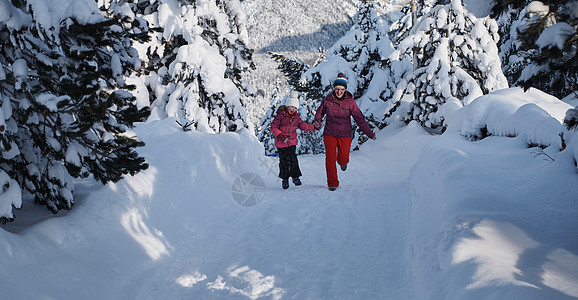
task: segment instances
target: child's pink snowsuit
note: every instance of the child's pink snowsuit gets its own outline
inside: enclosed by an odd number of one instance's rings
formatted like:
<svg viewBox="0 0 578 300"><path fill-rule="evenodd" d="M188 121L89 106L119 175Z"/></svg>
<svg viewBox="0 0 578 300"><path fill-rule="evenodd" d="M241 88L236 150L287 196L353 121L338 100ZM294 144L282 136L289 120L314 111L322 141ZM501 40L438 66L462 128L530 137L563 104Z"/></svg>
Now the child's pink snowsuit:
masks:
<svg viewBox="0 0 578 300"><path fill-rule="evenodd" d="M300 117L298 112L291 116L283 105L278 111L276 116L271 125L271 131L275 137L275 148L283 148L299 144L298 141L296 129L299 128L300 130L309 131L315 130L314 124L309 124L303 121Z"/></svg>

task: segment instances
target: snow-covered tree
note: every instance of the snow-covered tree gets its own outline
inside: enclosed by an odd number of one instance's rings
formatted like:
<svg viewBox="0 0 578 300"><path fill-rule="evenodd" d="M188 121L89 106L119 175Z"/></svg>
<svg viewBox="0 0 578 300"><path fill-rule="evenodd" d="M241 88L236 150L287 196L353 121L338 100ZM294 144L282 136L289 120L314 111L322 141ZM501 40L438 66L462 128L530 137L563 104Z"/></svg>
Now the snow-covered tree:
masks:
<svg viewBox="0 0 578 300"><path fill-rule="evenodd" d="M568 1L554 0L543 3L539 1L519 0L498 2L493 9L497 21L500 25L500 55L503 65L503 70L510 84L526 88L535 87L560 98L563 98L576 90L577 74L577 66L576 51L578 40L576 30L578 26L576 12L578 4L574 1Z"/></svg>
<svg viewBox="0 0 578 300"><path fill-rule="evenodd" d="M362 0L354 19L353 24L349 31L334 45L329 50L327 56L340 56L346 60L349 64L348 68L351 72L349 77L354 77L356 85L348 84L348 90L352 92L355 99L361 97L367 89L373 78L375 67L381 63L383 57L387 57L392 50L392 46L388 38L385 34L386 28L383 21L378 15L375 9L375 5L373 1Z"/></svg>
<svg viewBox="0 0 578 300"><path fill-rule="evenodd" d="M289 84L297 91L302 93L303 104L300 110L302 118L307 122L313 122L315 112L324 96L333 91L332 84L338 73L344 73L348 79L348 89L358 101L358 105L368 120L370 126L377 127L381 125L382 115L373 116L373 108L381 106L394 90L396 83L396 78L392 70L397 68L388 68L389 64L393 64L397 66L400 62L391 62L388 57L395 51L387 33L387 27L383 19L378 14L375 8L375 2L365 0L360 3L358 11L355 16L353 24L349 31L341 38L325 53L326 59L313 67L309 67L303 63L293 60L286 59L281 56L274 56L280 63L280 68L288 78ZM306 140L299 148L302 153L315 153L323 150L322 131L303 133ZM366 137L356 132L353 145L354 148L365 141Z"/></svg>
<svg viewBox="0 0 578 300"><path fill-rule="evenodd" d="M564 98L578 89L578 2L575 1L551 6L545 5L538 1L534 1L527 6L522 23L518 30L518 38L528 50L530 63L523 68L516 83L526 88L535 87L560 98Z"/></svg>
<svg viewBox="0 0 578 300"><path fill-rule="evenodd" d="M393 94L399 82L408 69L408 65L401 61L392 61L391 56L395 50L389 38L389 30L388 25L382 17L376 12L376 2L364 0L360 4L351 28L328 52L328 57L340 56L348 62L347 70L352 70L347 76L357 82L356 86L348 86L348 90L352 91L360 109L364 113L369 124L374 128L386 126L381 117L381 110L375 110L383 105ZM356 133L352 144L354 149L367 140L366 136L362 134L355 125Z"/></svg>
<svg viewBox="0 0 578 300"><path fill-rule="evenodd" d="M151 0L131 4L131 10L136 16L147 20L150 27L157 31L150 41L137 46L146 62L146 69L139 78L150 92L147 96L150 100L154 118L174 117L178 120L192 123L197 130L220 133L248 126L242 100L254 92L252 88L242 80L242 73L254 69L251 50L246 47L247 33L245 26L245 17L238 0L193 0L173 1Z"/></svg>
<svg viewBox="0 0 578 300"><path fill-rule="evenodd" d="M125 83L125 76L141 67L141 62L131 42L128 28L136 25L122 18L106 18L93 2L71 2L63 15L51 16L41 1L19 1L20 7L14 7L9 1L1 0L2 19L0 23L0 97L3 114L0 129L2 149L0 180L8 184L0 197L1 219L8 222L13 218L11 210L6 208L10 202L16 207L19 189L30 194L36 203L44 205L54 213L73 206L74 178L91 176L103 183L121 180L124 174L135 174L149 165L133 149L144 145L127 131L136 122L145 120L149 113L148 108L138 109L134 103L134 96L128 91L133 88Z"/></svg>
<svg viewBox="0 0 578 300"><path fill-rule="evenodd" d="M289 59L278 53L270 53L273 59L279 63L279 69L287 78L292 91L299 93L300 105L298 112L303 120L308 123L312 123L317 108L319 104L319 98L323 97L326 90L322 88L318 81L313 82L302 82L301 77L310 68L307 64L301 61ZM273 136L270 132L270 127L279 106L283 105L287 97L281 97L277 88L271 97L271 107L260 120L258 138L264 144L267 154L275 153ZM298 131L298 135L299 143L296 150L297 154L316 153L320 153L324 151L322 136L319 131Z"/></svg>
<svg viewBox="0 0 578 300"><path fill-rule="evenodd" d="M529 64L529 49L522 47L522 43L517 39L518 29L520 25L521 19L520 15L528 0L523 0L519 1L498 1L492 10L494 17L499 25L498 33L500 36L498 43L500 58L502 62L502 70L510 85L514 85L519 77L522 69Z"/></svg>
<svg viewBox="0 0 578 300"><path fill-rule="evenodd" d="M564 120L564 124L568 130L574 130L574 131L578 129L578 107L574 107L576 108L570 109L566 112L566 116Z"/></svg>
<svg viewBox="0 0 578 300"><path fill-rule="evenodd" d="M283 105L284 101L283 97L280 94L278 85L276 85L275 88L271 94L271 98L270 107L265 114L261 119L258 126L256 134L258 139L264 146L265 150L265 154L269 155L276 153L276 149L274 144L275 140L273 135L270 130L271 124L275 117L277 111L280 106Z"/></svg>
<svg viewBox="0 0 578 300"><path fill-rule="evenodd" d="M386 17L392 21L389 30L389 35L392 42L396 45L402 40L411 34L413 28L417 18L426 15L437 4L438 0L423 0L419 1L415 0L409 0L406 5L395 11L390 12ZM418 7L418 1L419 3L419 10Z"/></svg>
<svg viewBox="0 0 578 300"><path fill-rule="evenodd" d="M312 123L317 108L319 104L318 98L322 97L324 93L320 88L320 84L313 85L309 83L300 82L300 79L305 71L309 69L308 65L301 61L286 59L283 55L275 53L271 53L273 59L279 63L279 69L283 72L292 88L292 92L299 93L300 105L298 112L303 120L308 123ZM272 93L271 100L271 107L261 119L259 125L258 139L264 144L267 155L277 152L274 146L274 138L270 131L270 126L274 118L278 108L285 103L287 96L283 97L279 95L279 88ZM298 135L299 143L296 150L297 154L316 153L320 153L324 151L322 136L319 131L298 131ZM311 96L313 99L306 99Z"/></svg>
<svg viewBox="0 0 578 300"><path fill-rule="evenodd" d="M482 95L508 86L506 79L502 72L496 43L498 39L496 22L489 18L477 18L463 7L460 0L451 0L448 4L435 6L427 9L427 13L422 13L408 35L400 41L398 48L400 52L399 60L413 60L414 72L400 83L389 107L397 107L398 102L406 102L410 103L405 121L416 120L425 127L443 129L445 114L469 103L474 99Z"/></svg>

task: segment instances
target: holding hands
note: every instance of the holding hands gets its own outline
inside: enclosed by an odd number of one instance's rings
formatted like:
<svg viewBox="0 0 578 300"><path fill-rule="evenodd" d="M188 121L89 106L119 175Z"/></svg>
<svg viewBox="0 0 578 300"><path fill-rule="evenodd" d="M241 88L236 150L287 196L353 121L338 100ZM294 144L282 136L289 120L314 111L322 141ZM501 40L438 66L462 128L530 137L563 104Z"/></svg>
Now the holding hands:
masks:
<svg viewBox="0 0 578 300"><path fill-rule="evenodd" d="M286 143L288 138L289 138L289 135L288 135L281 133L279 134L278 134L276 138L277 140L278 141L282 143Z"/></svg>

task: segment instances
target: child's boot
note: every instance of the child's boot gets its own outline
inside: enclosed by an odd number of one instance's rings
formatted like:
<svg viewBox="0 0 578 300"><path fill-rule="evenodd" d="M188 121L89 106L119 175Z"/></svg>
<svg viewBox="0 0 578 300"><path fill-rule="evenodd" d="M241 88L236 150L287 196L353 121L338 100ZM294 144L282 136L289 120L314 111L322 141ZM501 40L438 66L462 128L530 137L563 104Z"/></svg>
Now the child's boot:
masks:
<svg viewBox="0 0 578 300"><path fill-rule="evenodd" d="M288 189L289 187L289 183L288 179L283 179L282 182L282 188L284 189Z"/></svg>
<svg viewBox="0 0 578 300"><path fill-rule="evenodd" d="M301 180L297 177L295 178L293 178L293 182L295 186L301 186L302 184Z"/></svg>

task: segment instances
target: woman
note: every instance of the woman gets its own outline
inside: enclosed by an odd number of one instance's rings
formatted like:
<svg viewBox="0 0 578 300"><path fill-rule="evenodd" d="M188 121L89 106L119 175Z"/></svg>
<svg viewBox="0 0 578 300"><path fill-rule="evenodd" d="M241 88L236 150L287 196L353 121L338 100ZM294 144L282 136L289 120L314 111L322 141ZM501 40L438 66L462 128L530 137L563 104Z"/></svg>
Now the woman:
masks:
<svg viewBox="0 0 578 300"><path fill-rule="evenodd" d="M347 87L347 80L343 73L339 73L333 83L334 91L324 98L316 112L314 125L319 126L324 116L327 115L323 136L325 149L327 182L330 191L335 191L339 185L336 164L337 163L341 166L341 170L345 171L349 160L349 156L353 132L351 121L352 116L362 132L375 141L376 137L367 123L362 113L359 109L350 92L346 91Z"/></svg>

